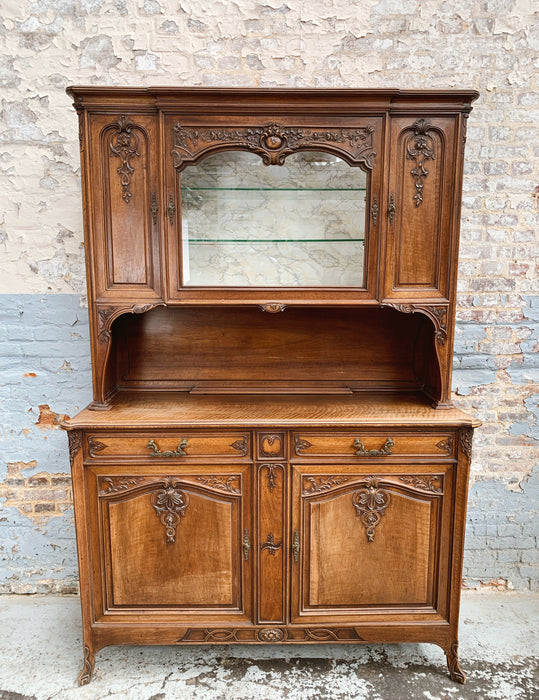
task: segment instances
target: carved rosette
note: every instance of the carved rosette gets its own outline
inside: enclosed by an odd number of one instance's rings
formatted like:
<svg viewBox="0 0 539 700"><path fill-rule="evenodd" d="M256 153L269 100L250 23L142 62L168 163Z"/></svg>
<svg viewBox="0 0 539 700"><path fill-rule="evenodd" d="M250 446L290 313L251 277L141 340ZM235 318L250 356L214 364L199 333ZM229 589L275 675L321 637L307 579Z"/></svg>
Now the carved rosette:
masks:
<svg viewBox="0 0 539 700"><path fill-rule="evenodd" d="M82 431L78 430L73 430L68 432L69 458L72 467L76 456L82 447Z"/></svg>
<svg viewBox="0 0 539 700"><path fill-rule="evenodd" d="M315 493L325 492L337 487L349 481L349 477L345 476L322 476L318 477L308 476L303 476L303 495L309 495Z"/></svg>
<svg viewBox="0 0 539 700"><path fill-rule="evenodd" d="M379 481L374 477L370 477L365 480L365 488L355 491L352 496L352 502L358 516L365 527L368 541L373 543L374 537L375 529L379 524L391 500L391 495L386 491L379 487Z"/></svg>
<svg viewBox="0 0 539 700"><path fill-rule="evenodd" d="M228 145L233 148L250 151L260 156L265 165L283 165L286 157L299 150L322 148L324 150L331 150L344 156L355 165L359 165L368 170L372 170L376 153L373 147L373 134L375 130L373 126L319 130L282 125L276 122L271 122L263 126L251 126L232 128L212 128L198 129L179 123L173 126L174 147L172 151L174 168L181 170L187 164L196 160L198 155Z"/></svg>
<svg viewBox="0 0 539 700"><path fill-rule="evenodd" d="M285 305L276 303L268 303L260 305L260 309L265 312L270 313L278 313L283 312L287 308Z"/></svg>
<svg viewBox="0 0 539 700"><path fill-rule="evenodd" d="M121 164L117 169L122 188L122 198L128 205L133 195L129 188L132 176L135 170L131 163L132 159L141 155L138 150L139 144L139 138L135 130L138 126L125 116L121 116L113 125L117 132L113 140L110 145L111 155L117 157L121 160Z"/></svg>
<svg viewBox="0 0 539 700"><path fill-rule="evenodd" d="M258 631L258 639L262 642L271 643L275 643L283 641L285 635L283 630L278 628L266 628Z"/></svg>
<svg viewBox="0 0 539 700"><path fill-rule="evenodd" d="M413 197L416 208L422 204L423 200L424 181L428 175L428 171L425 167L425 163L436 158L434 149L435 141L430 131L433 127L427 119L418 119L412 126L412 133L409 134L406 140L406 158L415 162L414 168L410 172L414 180L416 192Z"/></svg>
<svg viewBox="0 0 539 700"><path fill-rule="evenodd" d="M186 493L180 490L180 484L169 478L162 483L162 488L151 495L151 502L156 514L165 528L166 532L166 543L175 543L176 533L177 526L184 515L189 503L189 499Z"/></svg>

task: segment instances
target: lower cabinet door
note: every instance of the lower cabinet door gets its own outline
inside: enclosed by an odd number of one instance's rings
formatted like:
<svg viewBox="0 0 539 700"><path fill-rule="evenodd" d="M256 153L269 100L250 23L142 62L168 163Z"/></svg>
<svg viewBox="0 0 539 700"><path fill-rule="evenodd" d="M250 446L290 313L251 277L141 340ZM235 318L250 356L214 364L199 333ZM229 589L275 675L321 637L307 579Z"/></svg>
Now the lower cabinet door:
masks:
<svg viewBox="0 0 539 700"><path fill-rule="evenodd" d="M298 466L293 467L293 498L292 537L296 544L292 567L292 622L348 622L379 619L401 621L405 619L447 619L447 580L451 546L453 466L445 464L433 466L420 465L416 468L397 466Z"/></svg>
<svg viewBox="0 0 539 700"><path fill-rule="evenodd" d="M86 473L92 534L97 535L91 545L94 580L94 609L110 620L117 617L123 621L144 612L144 621L166 616L167 620L240 622L251 619L251 535L250 496L251 490L249 465L203 467L196 465L176 466L166 472L159 468L121 470L111 467L88 467Z"/></svg>

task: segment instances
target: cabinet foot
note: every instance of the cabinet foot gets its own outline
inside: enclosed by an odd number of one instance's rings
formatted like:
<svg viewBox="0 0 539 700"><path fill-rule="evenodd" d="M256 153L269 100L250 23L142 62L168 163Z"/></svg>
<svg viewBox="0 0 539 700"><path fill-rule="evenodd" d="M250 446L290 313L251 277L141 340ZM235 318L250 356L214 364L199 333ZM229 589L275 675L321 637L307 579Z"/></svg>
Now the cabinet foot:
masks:
<svg viewBox="0 0 539 700"><path fill-rule="evenodd" d="M85 645L84 648L84 660L83 667L78 677L78 685L81 686L89 684L92 679L94 667L95 659L95 654L91 652L89 647Z"/></svg>
<svg viewBox="0 0 539 700"><path fill-rule="evenodd" d="M449 651L445 650L450 679L463 685L466 681L466 676L460 666L458 656L458 642L453 642L450 647Z"/></svg>

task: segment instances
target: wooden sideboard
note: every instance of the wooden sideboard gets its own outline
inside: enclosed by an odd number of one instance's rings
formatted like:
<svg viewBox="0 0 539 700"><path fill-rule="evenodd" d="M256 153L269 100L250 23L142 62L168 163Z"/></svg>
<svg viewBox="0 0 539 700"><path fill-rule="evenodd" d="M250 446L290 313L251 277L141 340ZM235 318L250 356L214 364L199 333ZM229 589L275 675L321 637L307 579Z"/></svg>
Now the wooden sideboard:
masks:
<svg viewBox="0 0 539 700"><path fill-rule="evenodd" d="M94 392L93 403L66 423L72 467L84 634L84 665L78 683L90 682L96 651L109 644L431 642L443 647L453 681L465 682L458 660L458 617L468 476L474 420L452 406L450 396L461 186L466 120L477 93L472 91L330 90L69 87L79 116Z"/></svg>

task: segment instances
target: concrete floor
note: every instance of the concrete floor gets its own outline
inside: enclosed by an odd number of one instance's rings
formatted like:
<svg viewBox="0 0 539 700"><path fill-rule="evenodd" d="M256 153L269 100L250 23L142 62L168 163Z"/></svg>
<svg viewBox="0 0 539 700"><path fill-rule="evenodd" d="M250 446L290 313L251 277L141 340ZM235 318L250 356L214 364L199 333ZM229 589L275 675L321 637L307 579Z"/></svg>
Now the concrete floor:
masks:
<svg viewBox="0 0 539 700"><path fill-rule="evenodd" d="M539 596L530 594L464 592L461 612L460 661L469 681L463 686L450 682L442 649L432 645L309 646L111 647L101 650L97 655L94 679L90 685L78 689L74 683L82 666L79 601L74 597L46 596L0 596L0 700L96 700L102 698L124 700L213 699L256 700L306 699L351 700L473 700L530 700L539 698L537 659L539 655Z"/></svg>

